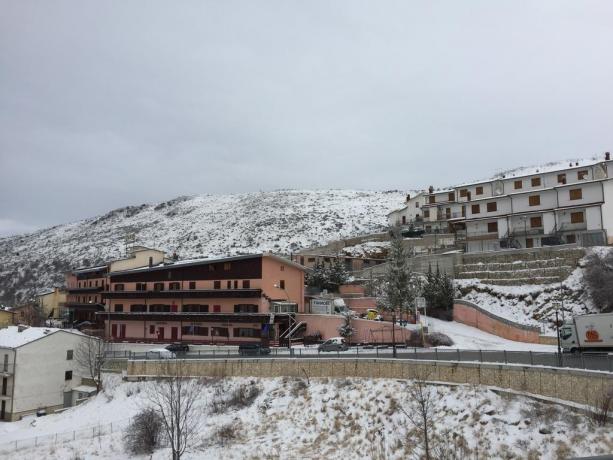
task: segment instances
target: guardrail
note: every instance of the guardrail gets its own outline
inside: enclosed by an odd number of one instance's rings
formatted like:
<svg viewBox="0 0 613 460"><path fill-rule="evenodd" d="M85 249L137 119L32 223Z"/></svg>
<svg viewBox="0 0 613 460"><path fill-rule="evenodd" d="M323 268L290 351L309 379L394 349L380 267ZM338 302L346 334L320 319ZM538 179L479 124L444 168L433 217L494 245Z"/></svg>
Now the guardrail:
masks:
<svg viewBox="0 0 613 460"><path fill-rule="evenodd" d="M403 346L397 346L396 360L427 360L511 364L515 364L527 366L541 366L590 370L613 372L613 353L585 353L571 354L550 352L517 351L495 350L475 350L424 348L407 348ZM111 359L146 360L173 359L228 359L255 358L290 358L294 359L307 358L355 358L359 359L386 358L392 358L392 346L371 348L353 347L345 351L323 352L313 348L271 349L270 353L246 353L242 354L236 351L228 350L222 352L205 350L194 352L167 354L156 352L109 352L106 356Z"/></svg>

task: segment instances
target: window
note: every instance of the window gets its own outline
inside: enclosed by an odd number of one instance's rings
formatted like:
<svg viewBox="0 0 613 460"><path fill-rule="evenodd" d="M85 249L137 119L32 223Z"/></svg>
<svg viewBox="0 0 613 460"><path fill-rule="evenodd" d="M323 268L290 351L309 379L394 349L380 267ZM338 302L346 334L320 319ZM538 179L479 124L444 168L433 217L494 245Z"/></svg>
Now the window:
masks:
<svg viewBox="0 0 613 460"><path fill-rule="evenodd" d="M158 313L169 312L171 311L171 307L170 305L160 304L151 304L148 311Z"/></svg>
<svg viewBox="0 0 613 460"><path fill-rule="evenodd" d="M230 262L226 262L223 267L224 269L224 271L228 271L231 270L231 264Z"/></svg>
<svg viewBox="0 0 613 460"><path fill-rule="evenodd" d="M169 283L169 290L180 290L180 283L178 282L173 282Z"/></svg>
<svg viewBox="0 0 613 460"><path fill-rule="evenodd" d="M214 305L213 308L213 312L217 313L221 312L221 306L219 305Z"/></svg>
<svg viewBox="0 0 613 460"><path fill-rule="evenodd" d="M136 283L136 290L139 291L146 291L147 289L147 283Z"/></svg>
<svg viewBox="0 0 613 460"><path fill-rule="evenodd" d="M189 284L189 289L192 290L196 289L196 282L194 281L190 281Z"/></svg>
<svg viewBox="0 0 613 460"><path fill-rule="evenodd" d="M98 280L95 280L95 287L99 286L98 285Z"/></svg>
<svg viewBox="0 0 613 460"><path fill-rule="evenodd" d="M233 331L234 337L260 337L261 333L260 329L246 328L234 328Z"/></svg>
<svg viewBox="0 0 613 460"><path fill-rule="evenodd" d="M430 204L434 204L436 201L436 199L434 195L430 195L429 198L429 202Z"/></svg>
<svg viewBox="0 0 613 460"><path fill-rule="evenodd" d="M313 257L308 257L307 260L307 262L312 263L316 262L315 261L315 258Z"/></svg>
<svg viewBox="0 0 613 460"><path fill-rule="evenodd" d="M215 268L214 264L211 264L207 267L209 267L209 272L214 272L215 270Z"/></svg>
<svg viewBox="0 0 613 460"><path fill-rule="evenodd" d="M280 266L280 271L284 271L285 270L285 266L283 265Z"/></svg>
<svg viewBox="0 0 613 460"><path fill-rule="evenodd" d="M209 309L209 305L191 304L187 304L183 305L183 312L202 313L208 313Z"/></svg>
<svg viewBox="0 0 613 460"><path fill-rule="evenodd" d="M531 217L530 220L530 227L533 228L539 228L543 226L542 223L542 217L540 216L536 216L538 217Z"/></svg>
<svg viewBox="0 0 613 460"><path fill-rule="evenodd" d="M214 281L214 289L221 289L221 281Z"/></svg>
<svg viewBox="0 0 613 460"><path fill-rule="evenodd" d="M238 289L238 280L234 280L233 287L234 289Z"/></svg>
<svg viewBox="0 0 613 460"><path fill-rule="evenodd" d="M431 233L432 229L433 228L429 225L428 224L425 228L426 233Z"/></svg>
<svg viewBox="0 0 613 460"><path fill-rule="evenodd" d="M584 221L584 213L582 212L572 212L571 215L571 223L575 224L576 223L583 223Z"/></svg>
<svg viewBox="0 0 613 460"><path fill-rule="evenodd" d="M150 325L149 328L149 334L155 334L155 325Z"/></svg>
<svg viewBox="0 0 613 460"><path fill-rule="evenodd" d="M582 199L582 189L571 189L570 191L569 189L569 194L570 200L578 200Z"/></svg>
<svg viewBox="0 0 613 460"><path fill-rule="evenodd" d="M588 175L588 171L587 170L577 171L577 176L578 180L582 180L586 179Z"/></svg>
<svg viewBox="0 0 613 460"><path fill-rule="evenodd" d="M477 186L475 192L476 195L482 195L483 193L483 186Z"/></svg>
<svg viewBox="0 0 613 460"><path fill-rule="evenodd" d="M187 326L183 326L182 329L182 335L207 336L208 336L208 327L204 327L199 325L189 325Z"/></svg>
<svg viewBox="0 0 613 460"><path fill-rule="evenodd" d="M116 304L114 307L114 311L117 312L123 312L123 304Z"/></svg>
<svg viewBox="0 0 613 460"><path fill-rule="evenodd" d="M460 197L467 197L468 191L467 189L461 189L460 192Z"/></svg>
<svg viewBox="0 0 613 460"><path fill-rule="evenodd" d="M564 173L560 174L558 174L557 179L558 183L562 184L566 184L566 174Z"/></svg>
<svg viewBox="0 0 613 460"><path fill-rule="evenodd" d="M431 210L427 209L423 211L424 218L429 218L430 216L430 211Z"/></svg>
<svg viewBox="0 0 613 460"><path fill-rule="evenodd" d="M279 288L281 289L285 289L285 280L280 280L279 284Z"/></svg>
<svg viewBox="0 0 613 460"><path fill-rule="evenodd" d="M73 350L67 350L67 352L66 359L69 360L73 360Z"/></svg>
<svg viewBox="0 0 613 460"><path fill-rule="evenodd" d="M572 234L573 235L567 235L566 238L566 243L568 244L572 244L576 243L576 235Z"/></svg>
<svg viewBox="0 0 613 460"><path fill-rule="evenodd" d="M523 187L523 182L520 180L516 180L518 181L514 181L514 189L522 189Z"/></svg>
<svg viewBox="0 0 613 460"><path fill-rule="evenodd" d="M493 212L497 211L497 202L491 202L487 203L487 212Z"/></svg>
<svg viewBox="0 0 613 460"><path fill-rule="evenodd" d="M531 238L526 238L526 248L533 248L534 246L534 240Z"/></svg>
<svg viewBox="0 0 613 460"><path fill-rule="evenodd" d="M130 306L130 311L133 312L147 312L147 305L141 304L133 304L131 305Z"/></svg>
<svg viewBox="0 0 613 460"><path fill-rule="evenodd" d="M154 286L154 291L163 291L164 289L164 283L154 283L153 288Z"/></svg>
<svg viewBox="0 0 613 460"><path fill-rule="evenodd" d="M448 201L454 201L455 199L455 194L453 192L449 192L448 195Z"/></svg>
<svg viewBox="0 0 613 460"><path fill-rule="evenodd" d="M498 226L497 222L489 222L488 225L488 233L497 233L498 231Z"/></svg>
<svg viewBox="0 0 613 460"><path fill-rule="evenodd" d="M231 289L232 285L232 283L229 279L226 283L226 285L227 289Z"/></svg>
<svg viewBox="0 0 613 460"><path fill-rule="evenodd" d="M250 289L250 280L243 280L242 283L242 288L245 289Z"/></svg>
<svg viewBox="0 0 613 460"><path fill-rule="evenodd" d="M541 178L539 177L535 177L531 179L531 183L532 187L536 187L541 186Z"/></svg>
<svg viewBox="0 0 613 460"><path fill-rule="evenodd" d="M419 208L419 202L416 202L415 205L416 208Z"/></svg>
<svg viewBox="0 0 613 460"><path fill-rule="evenodd" d="M67 381L72 380L72 371L65 371L65 381Z"/></svg>
<svg viewBox="0 0 613 460"><path fill-rule="evenodd" d="M115 284L114 286L114 290L117 291L124 291L124 284Z"/></svg>
<svg viewBox="0 0 613 460"><path fill-rule="evenodd" d="M529 206L539 206L540 204L540 195L531 195L533 196L529 196Z"/></svg>
<svg viewBox="0 0 613 460"><path fill-rule="evenodd" d="M228 328L224 327L212 327L211 330L211 336L228 337L229 337L228 330Z"/></svg>
<svg viewBox="0 0 613 460"><path fill-rule="evenodd" d="M258 305L252 304L236 304L238 305L234 305L234 313L257 313L258 311Z"/></svg>
<svg viewBox="0 0 613 460"><path fill-rule="evenodd" d="M471 210L472 214L479 214L480 212L480 206L479 204L475 204L471 206Z"/></svg>
<svg viewBox="0 0 613 460"><path fill-rule="evenodd" d="M446 219L450 219L451 217L451 208L446 208L445 213Z"/></svg>

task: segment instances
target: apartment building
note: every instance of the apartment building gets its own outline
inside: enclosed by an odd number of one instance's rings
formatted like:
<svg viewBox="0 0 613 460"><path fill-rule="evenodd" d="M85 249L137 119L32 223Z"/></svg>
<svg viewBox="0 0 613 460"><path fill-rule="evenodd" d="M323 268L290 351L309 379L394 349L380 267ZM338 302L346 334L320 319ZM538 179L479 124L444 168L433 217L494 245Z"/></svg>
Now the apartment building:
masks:
<svg viewBox="0 0 613 460"><path fill-rule="evenodd" d="M72 406L79 397L79 389L83 389L83 380L81 376L85 374L75 361L74 354L85 336L77 331L40 327L10 326L0 330L0 377L2 381L0 389L0 420L15 421L26 415L42 411L49 413L55 410Z"/></svg>
<svg viewBox="0 0 613 460"><path fill-rule="evenodd" d="M97 320L96 313L105 310L104 302L101 294L104 290L108 290L108 273L116 271L151 266L167 261L164 252L141 246L134 246L128 250L125 258L114 260L99 266L78 268L66 274L66 300L64 305L67 312L67 322L71 324L80 324L86 321L96 325Z"/></svg>
<svg viewBox="0 0 613 460"><path fill-rule="evenodd" d="M116 341L140 341L163 342L186 341L193 343L235 344L247 341L261 340L279 343L282 335L290 326L293 314L304 313L304 267L291 261L269 254L257 254L215 259L165 262L147 267L108 272L105 287L100 293L105 309L95 313L99 323L103 323L106 335Z"/></svg>
<svg viewBox="0 0 613 460"><path fill-rule="evenodd" d="M596 245L613 244L613 162L607 152L603 158L561 163L522 169L501 174L486 180L462 184L447 190L435 190L431 187L424 197L425 204L421 205L421 219L416 217L411 221L402 219L403 208L390 214L388 220L391 225L419 225L428 233L435 232L454 233L459 244L463 244L467 252L492 251L507 248L526 248L564 244Z"/></svg>

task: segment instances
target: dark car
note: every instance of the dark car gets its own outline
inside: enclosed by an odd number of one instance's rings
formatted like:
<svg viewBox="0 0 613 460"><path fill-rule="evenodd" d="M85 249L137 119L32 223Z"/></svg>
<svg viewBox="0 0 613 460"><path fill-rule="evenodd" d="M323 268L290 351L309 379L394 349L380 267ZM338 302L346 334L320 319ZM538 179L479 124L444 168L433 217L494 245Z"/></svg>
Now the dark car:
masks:
<svg viewBox="0 0 613 460"><path fill-rule="evenodd" d="M180 352L188 352L189 350L189 345L185 343L172 343L164 348L168 350L175 353Z"/></svg>
<svg viewBox="0 0 613 460"><path fill-rule="evenodd" d="M267 355L271 353L270 348L263 346L259 343L247 343L239 345L239 355Z"/></svg>

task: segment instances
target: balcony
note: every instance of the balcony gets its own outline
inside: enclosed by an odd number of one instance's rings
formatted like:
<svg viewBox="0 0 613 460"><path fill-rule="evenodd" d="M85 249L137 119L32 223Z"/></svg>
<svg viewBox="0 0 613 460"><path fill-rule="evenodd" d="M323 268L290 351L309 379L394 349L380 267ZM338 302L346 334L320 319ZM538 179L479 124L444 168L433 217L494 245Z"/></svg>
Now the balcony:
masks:
<svg viewBox="0 0 613 460"><path fill-rule="evenodd" d="M96 315L97 319L101 321L109 320L113 321L117 320L152 321L175 321L198 322L220 322L243 323L257 323L266 324L272 321L275 323L288 323L287 315L272 315L268 313L225 313L221 312L207 313L182 312L99 312Z"/></svg>
<svg viewBox="0 0 613 460"><path fill-rule="evenodd" d="M99 303L94 303L72 302L66 302L65 307L65 308L69 309L80 310L89 310L93 311L104 310L104 305Z"/></svg>
<svg viewBox="0 0 613 460"><path fill-rule="evenodd" d="M491 240L495 240L499 239L499 236L497 232L489 232L475 233L471 233L469 232L466 236L465 240L468 241L476 241Z"/></svg>
<svg viewBox="0 0 613 460"><path fill-rule="evenodd" d="M103 290L103 286L93 286L89 287L71 287L67 288L68 294L75 294L95 292L99 292Z"/></svg>
<svg viewBox="0 0 613 460"><path fill-rule="evenodd" d="M128 290L120 291L106 291L102 292L103 299L128 299L151 298L223 298L260 298L262 295L262 289L210 289L208 290L164 290L156 291L152 290L144 291Z"/></svg>
<svg viewBox="0 0 613 460"><path fill-rule="evenodd" d="M574 223L568 222L563 222L558 225L558 231L562 232L577 231L583 231L587 230L587 223L585 222Z"/></svg>

